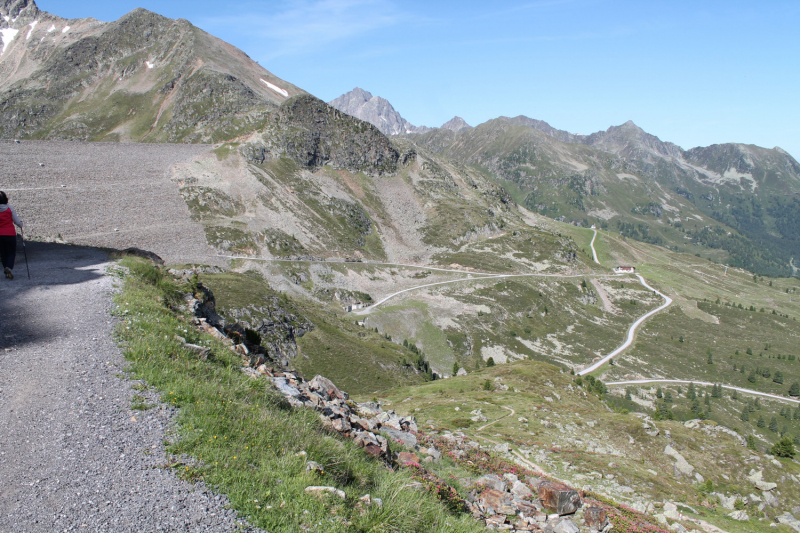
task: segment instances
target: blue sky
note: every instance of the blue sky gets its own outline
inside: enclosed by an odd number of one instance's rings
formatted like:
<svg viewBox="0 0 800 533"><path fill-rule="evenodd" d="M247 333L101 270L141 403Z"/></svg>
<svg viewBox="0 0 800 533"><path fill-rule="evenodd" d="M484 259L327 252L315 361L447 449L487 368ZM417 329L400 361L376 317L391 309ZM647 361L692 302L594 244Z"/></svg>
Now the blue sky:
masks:
<svg viewBox="0 0 800 533"><path fill-rule="evenodd" d="M545 0L528 2L349 0L247 1L239 2L127 0L106 1L38 0L39 8L67 18L92 16L101 20L113 20L136 7L144 7L172 18L183 18L244 50L273 73L328 101L357 86L388 99L407 120L416 125L438 126L458 114L472 126L498 116L525 115L575 133L589 133L631 120L650 133L686 148L730 141L782 147L800 159L800 30L800 2L675 1L665 2L578 0Z"/></svg>

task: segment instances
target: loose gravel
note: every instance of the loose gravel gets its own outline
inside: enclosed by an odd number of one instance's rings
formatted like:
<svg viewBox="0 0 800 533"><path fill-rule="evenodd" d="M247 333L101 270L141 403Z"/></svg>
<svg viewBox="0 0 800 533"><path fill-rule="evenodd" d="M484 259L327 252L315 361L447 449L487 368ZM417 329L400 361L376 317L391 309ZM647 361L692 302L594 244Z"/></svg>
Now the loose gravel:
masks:
<svg viewBox="0 0 800 533"><path fill-rule="evenodd" d="M189 161L209 151L209 145L193 145L77 142L65 141L23 141L0 141L0 189L7 192L15 209L26 225L28 236L47 239L60 238L69 243L118 249L137 247L155 252L169 263L184 262L217 263L214 258L216 252L208 245L202 225L191 219L189 211L179 192L179 185L171 179L174 165Z"/></svg>
<svg viewBox="0 0 800 533"><path fill-rule="evenodd" d="M211 491L201 483L192 484L178 478L169 467L163 444L175 411L159 402L154 391L136 391L122 373L126 362L112 338L111 297L114 279L106 274L108 255L96 249L45 243L28 243L32 281L26 278L24 257L20 248L15 281L0 280L0 532L96 531L101 532L184 531L249 531L248 526L226 507L228 499ZM144 411L130 409L135 393L156 406Z"/></svg>

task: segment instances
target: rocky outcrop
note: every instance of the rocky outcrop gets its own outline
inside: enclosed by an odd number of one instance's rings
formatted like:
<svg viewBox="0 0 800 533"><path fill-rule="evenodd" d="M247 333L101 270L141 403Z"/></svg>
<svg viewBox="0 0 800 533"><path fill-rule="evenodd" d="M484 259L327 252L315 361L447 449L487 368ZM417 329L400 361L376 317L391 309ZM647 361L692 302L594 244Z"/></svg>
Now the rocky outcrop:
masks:
<svg viewBox="0 0 800 533"><path fill-rule="evenodd" d="M212 291L193 278L201 271L217 272L219 269L205 267L200 269L186 270L170 270L169 273L183 278L184 282L192 283L194 291L184 295L185 306L194 318L195 324L205 332L230 343L233 350L248 357L252 365L257 366L268 362L284 367L298 354L296 340L315 328L314 324L286 308L278 298L273 298L269 305L255 306L227 311L228 319L219 315L216 308L216 301Z"/></svg>
<svg viewBox="0 0 800 533"><path fill-rule="evenodd" d="M269 305L259 306L252 306L245 308L228 310L226 313L236 320L238 325L227 326L229 331L236 331L244 337L247 329L257 332L261 337L260 344L266 348L269 359L275 363L285 367L298 355L297 339L314 330L314 324L285 307L278 298L273 298Z"/></svg>
<svg viewBox="0 0 800 533"><path fill-rule="evenodd" d="M39 16L40 12L38 8L33 0L2 0L0 3L0 29L5 28L20 28L29 24Z"/></svg>
<svg viewBox="0 0 800 533"><path fill-rule="evenodd" d="M371 176L394 175L399 167L414 159L411 151L401 154L379 130L370 124L352 117L309 95L302 95L286 101L268 123L263 133L255 137L240 150L250 163L260 164L283 157L289 158L301 167L314 170L326 165L356 173L363 172Z"/></svg>
<svg viewBox="0 0 800 533"><path fill-rule="evenodd" d="M307 381L294 372L276 370L261 364L257 369L244 366L243 371L255 379L262 377L269 378L275 388L293 407L305 407L317 410L324 425L348 438L352 439L369 454L390 462L394 459L401 463L413 461L415 457L390 456L389 439L407 444L411 442L416 443L417 424L413 417L401 417L393 411L385 411L378 405L370 402L359 404L350 401L347 393L340 391L329 379L319 376Z"/></svg>

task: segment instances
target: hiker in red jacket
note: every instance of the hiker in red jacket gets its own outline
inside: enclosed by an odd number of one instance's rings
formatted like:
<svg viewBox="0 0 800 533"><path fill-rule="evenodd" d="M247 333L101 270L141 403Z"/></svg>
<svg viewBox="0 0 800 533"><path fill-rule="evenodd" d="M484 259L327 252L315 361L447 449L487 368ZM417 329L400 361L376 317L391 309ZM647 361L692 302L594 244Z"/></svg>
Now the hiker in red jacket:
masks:
<svg viewBox="0 0 800 533"><path fill-rule="evenodd" d="M12 270L14 266L16 250L16 241L17 237L15 225L19 227L21 232L23 224L12 207L8 205L8 198L5 192L0 191L0 257L6 278L13 279L13 275Z"/></svg>

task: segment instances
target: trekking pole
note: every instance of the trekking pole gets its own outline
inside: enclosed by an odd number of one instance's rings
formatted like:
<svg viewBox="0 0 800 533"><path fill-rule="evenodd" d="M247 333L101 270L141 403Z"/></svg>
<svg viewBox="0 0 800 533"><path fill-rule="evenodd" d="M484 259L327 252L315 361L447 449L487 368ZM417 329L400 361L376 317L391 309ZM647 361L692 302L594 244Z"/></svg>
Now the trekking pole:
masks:
<svg viewBox="0 0 800 533"><path fill-rule="evenodd" d="M31 278L29 266L26 250L23 231L20 228L20 236L22 241L23 251L26 263L26 267L29 281Z"/></svg>

